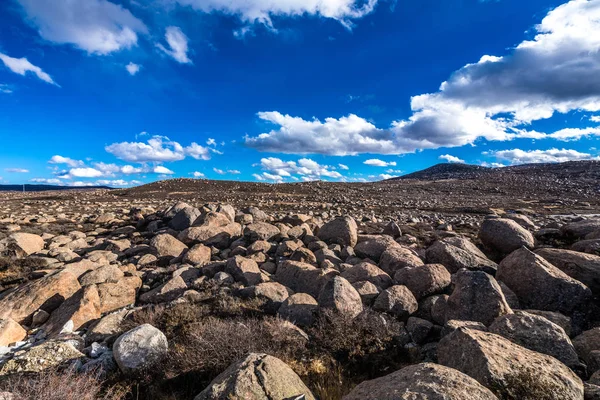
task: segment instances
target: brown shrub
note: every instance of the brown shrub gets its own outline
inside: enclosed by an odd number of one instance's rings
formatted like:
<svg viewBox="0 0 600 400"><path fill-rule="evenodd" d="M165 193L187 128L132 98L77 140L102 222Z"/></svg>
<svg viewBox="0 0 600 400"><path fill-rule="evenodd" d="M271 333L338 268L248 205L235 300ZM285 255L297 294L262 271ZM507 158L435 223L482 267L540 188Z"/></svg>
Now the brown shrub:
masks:
<svg viewBox="0 0 600 400"><path fill-rule="evenodd" d="M98 399L111 400L120 400L125 398L126 391L115 388L103 388L102 383L95 374L79 374L71 370L60 371L56 370L53 370L33 375L25 375L11 376L0 383L0 390L9 392L13 394L15 400L94 400Z"/></svg>
<svg viewBox="0 0 600 400"><path fill-rule="evenodd" d="M393 366L398 366L403 354L403 345L408 342L407 334L402 323L385 315L367 309L352 320L331 310L323 310L315 325L309 332L313 338L313 351L317 354L330 354L341 363L355 364L363 372L377 375L379 370Z"/></svg>

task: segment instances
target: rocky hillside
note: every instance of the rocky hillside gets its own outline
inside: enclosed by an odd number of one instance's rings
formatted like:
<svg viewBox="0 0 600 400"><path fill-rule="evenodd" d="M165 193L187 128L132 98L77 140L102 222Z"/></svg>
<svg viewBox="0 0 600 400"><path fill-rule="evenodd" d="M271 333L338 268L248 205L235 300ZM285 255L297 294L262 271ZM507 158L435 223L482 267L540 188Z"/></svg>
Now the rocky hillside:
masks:
<svg viewBox="0 0 600 400"><path fill-rule="evenodd" d="M298 191L280 191L280 184L247 186L233 182L218 183L188 180L163 182L132 190L57 192L48 195L6 194L0 203L0 399L203 399L272 400L297 399L397 399L400 392L422 399L593 399L600 395L600 218L573 214L556 215L531 209L488 208L486 214L432 211L417 207L401 211L372 209L372 192L401 193L411 186L430 188L423 182L339 186L318 184L286 185ZM322 204L304 212L294 211L281 199L317 196L320 190ZM191 201L202 196L216 196L216 189L236 203ZM460 188L439 197L457 203L463 200ZM480 191L482 202L501 200L502 189L496 194ZM296 200L295 207L304 209L311 204ZM256 199L266 207L249 204Z"/></svg>

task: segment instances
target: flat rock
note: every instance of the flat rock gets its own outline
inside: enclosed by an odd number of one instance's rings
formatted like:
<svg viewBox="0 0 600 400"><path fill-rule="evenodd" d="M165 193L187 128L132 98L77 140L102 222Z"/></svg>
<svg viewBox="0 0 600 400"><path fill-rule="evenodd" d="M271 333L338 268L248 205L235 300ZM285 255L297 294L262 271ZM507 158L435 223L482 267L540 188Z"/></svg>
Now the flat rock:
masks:
<svg viewBox="0 0 600 400"><path fill-rule="evenodd" d="M583 383L570 369L555 358L526 349L498 335L466 328L459 328L449 335L445 336L438 345L438 359L441 364L458 370L470 376L491 390L501 398L514 398L581 400L584 394Z"/></svg>
<svg viewBox="0 0 600 400"><path fill-rule="evenodd" d="M431 363L424 363L407 367L383 377L363 382L353 389L343 400L397 400L404 399L427 400L496 400L497 398L491 391L472 378L454 369Z"/></svg>
<svg viewBox="0 0 600 400"><path fill-rule="evenodd" d="M234 363L210 383L208 387L196 396L194 400L219 400L223 399L234 400L257 400L294 399L315 400L314 396L294 371L282 361L274 357L264 354L251 353L246 358Z"/></svg>

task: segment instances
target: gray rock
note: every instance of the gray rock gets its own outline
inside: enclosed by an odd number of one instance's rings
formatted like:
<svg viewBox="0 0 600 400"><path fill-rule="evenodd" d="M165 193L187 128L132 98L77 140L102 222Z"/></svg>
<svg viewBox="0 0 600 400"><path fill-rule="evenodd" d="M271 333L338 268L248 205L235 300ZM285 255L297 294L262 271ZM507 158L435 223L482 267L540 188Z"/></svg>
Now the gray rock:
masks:
<svg viewBox="0 0 600 400"><path fill-rule="evenodd" d="M150 368L166 356L168 349L168 342L166 337L161 331L149 324L143 324L121 335L115 342L113 346L114 357L117 364L123 373L129 374L141 372Z"/></svg>

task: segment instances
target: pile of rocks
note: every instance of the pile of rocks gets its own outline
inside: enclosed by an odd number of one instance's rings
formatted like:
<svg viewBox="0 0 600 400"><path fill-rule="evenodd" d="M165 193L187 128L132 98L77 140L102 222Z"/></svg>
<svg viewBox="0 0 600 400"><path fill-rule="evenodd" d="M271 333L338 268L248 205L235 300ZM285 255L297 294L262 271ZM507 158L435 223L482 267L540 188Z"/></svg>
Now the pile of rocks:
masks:
<svg viewBox="0 0 600 400"><path fill-rule="evenodd" d="M7 234L0 242L0 255L14 259L31 259L41 266L29 275L27 281L0 293L0 375L40 371L67 363L82 371L98 370L134 375L151 368L170 352L166 335L148 323L124 332L124 322L130 314L149 305L170 305L197 301L206 282L227 289L234 296L265 301L267 312L297 325L299 329L310 327L325 309L351 320L369 309L400 320L408 338L404 346L416 364L357 386L345 399L397 399L400 393L431 399L485 399L508 398L576 399L600 397L600 332L596 300L600 292L600 219L582 219L560 226L555 223L540 228L523 214L494 215L483 220L476 239L454 233L449 225L437 224L427 229L431 242L424 248L416 237L402 233L420 224L405 226L384 220L366 227L349 215L329 218L327 214L268 214L253 206L237 210L226 204L209 204L199 207L180 202L158 211L149 207L107 212L88 218L80 228L60 235L23 233L14 219L0 220ZM274 356L252 353L232 365L199 394L195 399L314 399L313 394L291 368ZM548 240L572 243L570 249L547 247Z"/></svg>

